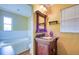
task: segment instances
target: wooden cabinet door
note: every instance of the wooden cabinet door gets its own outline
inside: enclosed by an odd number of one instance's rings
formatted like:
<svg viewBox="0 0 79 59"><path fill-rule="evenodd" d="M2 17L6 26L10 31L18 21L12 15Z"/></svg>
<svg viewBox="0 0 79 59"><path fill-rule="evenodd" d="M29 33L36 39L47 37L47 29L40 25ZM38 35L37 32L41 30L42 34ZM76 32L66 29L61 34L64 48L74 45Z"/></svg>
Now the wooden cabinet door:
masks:
<svg viewBox="0 0 79 59"><path fill-rule="evenodd" d="M46 45L42 43L38 43L37 48L37 54L40 55L48 55L48 45Z"/></svg>

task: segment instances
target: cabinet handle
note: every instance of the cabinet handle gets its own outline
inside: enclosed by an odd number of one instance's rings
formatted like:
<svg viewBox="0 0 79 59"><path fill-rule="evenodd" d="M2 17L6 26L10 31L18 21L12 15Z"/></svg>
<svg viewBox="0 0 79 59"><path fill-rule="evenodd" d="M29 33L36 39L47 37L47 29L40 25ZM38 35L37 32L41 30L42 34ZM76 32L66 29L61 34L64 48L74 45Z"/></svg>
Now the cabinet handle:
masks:
<svg viewBox="0 0 79 59"><path fill-rule="evenodd" d="M51 49L52 52L55 52L55 49Z"/></svg>

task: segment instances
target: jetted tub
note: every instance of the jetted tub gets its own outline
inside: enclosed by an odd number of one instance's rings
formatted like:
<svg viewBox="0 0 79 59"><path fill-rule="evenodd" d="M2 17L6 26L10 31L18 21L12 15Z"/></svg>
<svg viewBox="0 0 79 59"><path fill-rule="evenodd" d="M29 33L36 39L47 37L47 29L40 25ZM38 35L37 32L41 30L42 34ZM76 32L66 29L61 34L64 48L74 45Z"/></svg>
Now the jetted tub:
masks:
<svg viewBox="0 0 79 59"><path fill-rule="evenodd" d="M14 54L18 54L30 49L29 45L30 45L30 40L28 38L23 38L23 39L16 39L12 41L8 41L8 42L6 41L5 42L2 42L0 43L0 56L1 54L3 55L2 53L3 51L2 51L2 48L7 47L7 49L4 49L8 51L8 48L11 49L14 51L10 53L10 52L9 52L9 55L14 55ZM9 50L9 51L11 51Z"/></svg>

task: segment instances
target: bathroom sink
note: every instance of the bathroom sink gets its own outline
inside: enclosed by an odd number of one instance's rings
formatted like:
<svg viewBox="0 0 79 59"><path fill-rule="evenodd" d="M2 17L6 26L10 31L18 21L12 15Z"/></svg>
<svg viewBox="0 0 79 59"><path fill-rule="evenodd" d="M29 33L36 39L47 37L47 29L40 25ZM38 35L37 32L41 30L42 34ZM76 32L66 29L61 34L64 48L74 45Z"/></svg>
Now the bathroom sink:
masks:
<svg viewBox="0 0 79 59"><path fill-rule="evenodd" d="M53 41L56 37L42 37L40 38L36 38L36 40L41 41L49 42Z"/></svg>
<svg viewBox="0 0 79 59"><path fill-rule="evenodd" d="M42 37L42 39L48 40L52 39L52 37Z"/></svg>

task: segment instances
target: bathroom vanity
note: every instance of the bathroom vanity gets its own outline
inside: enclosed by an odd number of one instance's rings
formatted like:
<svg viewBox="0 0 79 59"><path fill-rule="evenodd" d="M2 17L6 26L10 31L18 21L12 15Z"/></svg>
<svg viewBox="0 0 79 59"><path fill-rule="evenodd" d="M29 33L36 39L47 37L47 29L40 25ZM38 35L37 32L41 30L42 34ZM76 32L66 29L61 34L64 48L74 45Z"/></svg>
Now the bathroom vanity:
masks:
<svg viewBox="0 0 79 59"><path fill-rule="evenodd" d="M38 55L56 55L57 53L57 41L58 37L53 36L53 32L51 37L51 35L48 36L47 33L47 15L44 14L37 10L36 13L36 30L35 43L35 54ZM42 21L43 21L43 22L42 23Z"/></svg>
<svg viewBox="0 0 79 59"><path fill-rule="evenodd" d="M56 37L37 37L35 38L36 42L36 55L57 55L57 42L58 38Z"/></svg>

